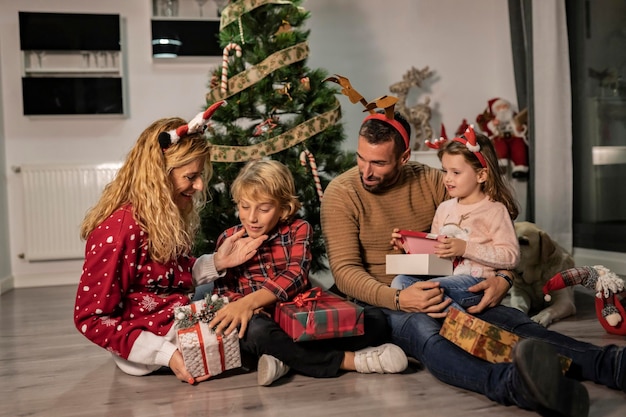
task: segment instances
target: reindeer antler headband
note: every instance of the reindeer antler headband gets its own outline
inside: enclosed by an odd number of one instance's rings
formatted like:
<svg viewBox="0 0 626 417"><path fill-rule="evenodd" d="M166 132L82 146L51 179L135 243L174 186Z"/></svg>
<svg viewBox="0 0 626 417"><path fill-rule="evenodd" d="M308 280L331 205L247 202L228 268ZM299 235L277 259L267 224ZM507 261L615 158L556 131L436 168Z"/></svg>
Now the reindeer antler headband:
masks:
<svg viewBox="0 0 626 417"><path fill-rule="evenodd" d="M159 143L163 151L177 142L184 136L199 132L202 132L206 129L208 121L216 110L221 106L227 103L223 100L222 100L213 104L204 111L196 115L191 121L184 125L172 130L160 133L158 137Z"/></svg>
<svg viewBox="0 0 626 417"><path fill-rule="evenodd" d="M485 159L481 152L480 153L481 148L477 141L476 135L474 130L473 125L468 126L463 135L463 137L456 137L451 140L457 142L464 144L477 158L481 164L483 168L487 168L487 164ZM449 140L443 136L438 139L432 142L428 140L425 141L427 146L433 149L441 149ZM445 135L445 130L441 132Z"/></svg>
<svg viewBox="0 0 626 417"><path fill-rule="evenodd" d="M343 87L341 93L347 96L352 103L360 102L370 114L362 122L373 119L382 121L392 126L403 138L406 148L409 149L409 137L408 133L402 124L394 118L395 109L395 105L398 100L396 97L384 95L368 103L362 95L353 88L348 78L336 74L327 78L322 81L331 81L336 83ZM384 114L376 113L374 109L379 108L384 109Z"/></svg>

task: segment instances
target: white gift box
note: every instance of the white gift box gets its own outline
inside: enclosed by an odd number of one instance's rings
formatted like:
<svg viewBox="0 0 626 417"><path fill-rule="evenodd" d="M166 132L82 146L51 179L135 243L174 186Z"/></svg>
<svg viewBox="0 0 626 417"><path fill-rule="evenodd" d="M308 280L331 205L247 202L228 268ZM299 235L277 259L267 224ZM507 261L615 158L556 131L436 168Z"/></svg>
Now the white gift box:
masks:
<svg viewBox="0 0 626 417"><path fill-rule="evenodd" d="M216 308L214 303L221 301L227 303L227 299L223 298L220 300L216 295L213 299L196 301L186 306L182 306L175 309L177 332L177 347L181 352L184 360L185 366L194 378L207 375L214 376L228 370L237 368L242 366L241 361L238 332L235 331L226 336L218 335L209 327L207 322L221 305ZM180 328L183 323L185 328Z"/></svg>
<svg viewBox="0 0 626 417"><path fill-rule="evenodd" d="M178 330L178 347L182 354L186 368L191 373L194 378L206 375L215 376L227 370L233 369L241 367L241 361L238 332L232 332L226 336L217 335L214 331L209 328L207 323L200 322L192 327Z"/></svg>
<svg viewBox="0 0 626 417"><path fill-rule="evenodd" d="M388 254L386 257L386 273L390 275L397 275L401 274L412 275L421 275L448 276L452 275L453 269L452 260L445 258L441 258L432 254Z"/></svg>

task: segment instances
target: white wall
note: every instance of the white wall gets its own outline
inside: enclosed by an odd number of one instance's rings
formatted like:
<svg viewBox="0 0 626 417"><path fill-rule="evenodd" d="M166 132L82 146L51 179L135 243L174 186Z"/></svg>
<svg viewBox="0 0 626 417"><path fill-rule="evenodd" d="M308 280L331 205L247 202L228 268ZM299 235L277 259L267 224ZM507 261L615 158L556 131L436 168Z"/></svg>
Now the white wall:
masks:
<svg viewBox="0 0 626 417"><path fill-rule="evenodd" d="M101 2L78 0L3 0L0 4L0 73L4 127L5 165L6 183L0 184L0 191L7 186L11 269L17 287L78 282L81 261L66 261L29 263L17 257L24 251L24 221L20 178L10 168L29 163L59 163L94 164L121 160L144 128L159 117L176 115L190 119L204 103L209 71L221 62L220 57L193 61L156 62L151 58L150 28L151 0L110 0ZM507 5L503 0L396 0L383 2L375 0L308 0L303 6L313 13L309 21L311 56L307 64L312 68L321 68L349 77L356 89L370 100L389 93L388 86L399 80L409 68L429 66L435 73L431 91L427 91L434 111L433 126L437 134L442 120L451 134L463 118L474 119L484 108L491 97L500 96L515 100ZM128 118L69 118L63 117L31 118L23 116L20 81L22 68L19 46L18 11L118 13L124 18L126 60L130 110ZM345 147L352 149L356 144L356 132L363 115L360 106L350 104L346 97L341 96L347 140ZM197 7L193 0L182 0L181 9ZM215 6L210 2L204 7L207 12Z"/></svg>
<svg viewBox="0 0 626 417"><path fill-rule="evenodd" d="M500 96L516 102L507 2L499 0L399 0L387 1L365 0L336 1L330 0L309 0L304 6L313 13L308 26L312 29L309 39L311 50L310 67L319 67L350 78L353 85L368 101L389 93L388 86L402 80L402 75L413 66L419 69L427 66L435 72L431 91L424 91L417 97L421 103L425 96L430 96L433 110L432 126L438 135L441 122L445 124L448 135L453 134L464 117L471 122L483 111L489 99ZM352 105L345 96L341 96L346 132L350 141L348 147L356 145L358 128L363 118L362 105Z"/></svg>

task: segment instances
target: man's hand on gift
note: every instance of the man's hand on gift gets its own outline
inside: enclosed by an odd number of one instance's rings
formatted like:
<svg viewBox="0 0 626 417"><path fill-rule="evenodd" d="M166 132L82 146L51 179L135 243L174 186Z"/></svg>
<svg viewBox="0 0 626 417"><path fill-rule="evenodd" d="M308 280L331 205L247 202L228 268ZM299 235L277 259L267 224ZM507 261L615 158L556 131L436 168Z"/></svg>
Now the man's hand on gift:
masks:
<svg viewBox="0 0 626 417"><path fill-rule="evenodd" d="M485 308L499 305L504 297L505 297L510 287L507 281L497 276L493 276L485 279L479 283L468 288L469 291L477 293L478 292L484 291L484 295L478 305L472 306L467 309L467 313L474 314L482 312ZM511 273L507 271L499 271L505 273L511 276Z"/></svg>
<svg viewBox="0 0 626 417"><path fill-rule="evenodd" d="M267 234L256 238L246 237L242 237L245 232L245 228L225 239L222 244L214 255L214 263L218 273L232 267L240 265L253 257L256 253L259 246L268 238Z"/></svg>
<svg viewBox="0 0 626 417"><path fill-rule="evenodd" d="M400 307L402 311L411 312L418 312L425 313L432 317L437 318L445 317L447 313L442 311L453 301L450 299L444 299L443 289L439 288L439 283L431 281L420 281L404 289L400 293Z"/></svg>
<svg viewBox="0 0 626 417"><path fill-rule="evenodd" d="M174 373L177 378L182 381L191 384L204 381L208 379L211 375L206 375L198 378L194 378L189 371L185 368L183 357L181 352L177 349L174 353L170 359L168 366Z"/></svg>

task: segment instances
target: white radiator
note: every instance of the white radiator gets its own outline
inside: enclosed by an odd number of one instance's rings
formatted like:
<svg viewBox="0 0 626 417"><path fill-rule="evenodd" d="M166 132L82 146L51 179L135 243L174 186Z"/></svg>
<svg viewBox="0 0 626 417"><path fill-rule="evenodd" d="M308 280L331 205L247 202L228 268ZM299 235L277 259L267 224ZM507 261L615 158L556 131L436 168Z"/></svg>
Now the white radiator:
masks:
<svg viewBox="0 0 626 417"><path fill-rule="evenodd" d="M85 244L80 237L80 226L87 210L97 202L102 190L115 176L121 164L117 163L88 166L42 165L27 165L20 168L23 181L25 240L24 260L33 261L83 259Z"/></svg>

